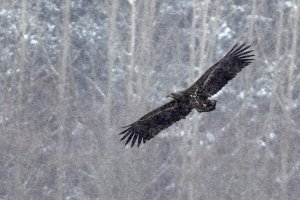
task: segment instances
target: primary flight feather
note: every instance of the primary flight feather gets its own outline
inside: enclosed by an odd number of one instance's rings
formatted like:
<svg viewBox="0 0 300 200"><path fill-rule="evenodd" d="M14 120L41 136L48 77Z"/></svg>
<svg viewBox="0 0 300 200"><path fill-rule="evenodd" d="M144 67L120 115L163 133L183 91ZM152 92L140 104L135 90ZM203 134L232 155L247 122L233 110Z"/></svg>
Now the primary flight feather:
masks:
<svg viewBox="0 0 300 200"><path fill-rule="evenodd" d="M192 85L184 91L169 94L168 96L173 98L171 101L156 109L148 113L135 122L123 128L126 129L119 134L124 136L120 139L122 140L126 139L126 146L131 140L131 147L137 142L138 147L142 142L144 143L152 138L160 132L170 126L174 123L184 118L195 108L198 112L209 112L215 110L216 105L216 101L207 99L219 91L245 67L250 64L253 59L254 54L249 54L254 50L249 50L250 46L245 43L241 45L236 44L222 59L212 66Z"/></svg>

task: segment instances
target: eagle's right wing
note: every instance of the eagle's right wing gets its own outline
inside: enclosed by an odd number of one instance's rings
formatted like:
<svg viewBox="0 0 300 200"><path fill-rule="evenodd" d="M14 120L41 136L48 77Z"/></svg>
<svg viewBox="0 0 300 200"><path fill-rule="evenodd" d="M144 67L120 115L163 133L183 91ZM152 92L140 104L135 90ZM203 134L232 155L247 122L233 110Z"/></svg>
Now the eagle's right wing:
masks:
<svg viewBox="0 0 300 200"><path fill-rule="evenodd" d="M136 140L138 147L143 140L143 144L144 143L152 138L160 132L160 131L165 129L181 119L185 118L191 111L193 109L188 105L183 104L185 103L176 102L176 100L172 100L172 101L152 111L145 115L137 121L130 125L123 128L127 128L119 135L125 134L120 140L128 139L125 144L126 146L132 139L131 147L135 144Z"/></svg>

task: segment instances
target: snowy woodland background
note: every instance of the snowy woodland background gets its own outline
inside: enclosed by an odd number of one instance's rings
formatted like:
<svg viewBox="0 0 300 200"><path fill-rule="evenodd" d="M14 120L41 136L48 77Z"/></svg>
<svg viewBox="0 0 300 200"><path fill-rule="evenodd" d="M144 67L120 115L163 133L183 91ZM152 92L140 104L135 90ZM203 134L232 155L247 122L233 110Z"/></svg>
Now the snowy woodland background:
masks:
<svg viewBox="0 0 300 200"><path fill-rule="evenodd" d="M185 199L189 200L232 199L300 199L300 193L300 23L300 0L283 1L279 0L254 0L250 1L230 0L76 0L0 0L0 200L30 199L35 200L87 200L91 199L106 200L148 200ZM256 61L244 70L220 92L212 98L218 100L217 108L214 112L199 114L194 110L188 117L169 128L147 143L138 148L125 147L118 134L123 126L130 124L151 110L167 102L166 95L171 92L181 90L189 86L210 66L223 56L235 43L247 41L251 43L256 55Z"/></svg>

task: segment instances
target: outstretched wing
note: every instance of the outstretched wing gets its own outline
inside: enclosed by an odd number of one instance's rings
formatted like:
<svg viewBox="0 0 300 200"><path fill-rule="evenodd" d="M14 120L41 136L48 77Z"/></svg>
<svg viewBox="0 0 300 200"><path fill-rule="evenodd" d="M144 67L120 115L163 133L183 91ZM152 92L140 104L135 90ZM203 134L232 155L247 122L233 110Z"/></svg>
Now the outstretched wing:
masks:
<svg viewBox="0 0 300 200"><path fill-rule="evenodd" d="M123 128L126 128L120 135L124 134L124 136L120 139L123 140L127 138L126 145L132 140L131 147L135 144L136 140L138 147L143 140L143 144L144 143L152 138L156 135L162 130L170 126L174 123L184 118L191 112L192 108L185 104L174 100L152 111L145 115L137 121L130 125Z"/></svg>
<svg viewBox="0 0 300 200"><path fill-rule="evenodd" d="M253 59L253 54L248 54L254 50L248 50L251 45L247 45L245 43L241 45L236 44L223 58L207 70L190 88L198 87L205 92L206 96L209 97L215 94L220 90L232 79L245 67L250 64Z"/></svg>

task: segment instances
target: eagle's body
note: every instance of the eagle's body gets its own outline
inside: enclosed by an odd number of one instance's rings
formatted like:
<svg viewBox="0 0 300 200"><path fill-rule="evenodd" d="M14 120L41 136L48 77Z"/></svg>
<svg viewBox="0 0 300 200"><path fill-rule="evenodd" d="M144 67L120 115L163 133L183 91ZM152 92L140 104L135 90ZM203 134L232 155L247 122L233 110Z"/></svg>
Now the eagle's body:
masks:
<svg viewBox="0 0 300 200"><path fill-rule="evenodd" d="M125 127L126 129L119 134L124 134L121 140L122 140L128 137L126 144L132 140L131 147L138 141L138 147L142 141L144 143L156 135L162 130L170 126L174 123L185 118L194 108L199 112L209 112L215 110L216 104L216 100L209 100L208 98L215 94L220 90L246 66L250 64L253 59L250 58L255 55L248 55L253 50L246 51L250 46L245 46L244 44L240 46L236 45L218 62L207 70L195 83L185 90L176 93L172 93L167 96L173 98L171 101L145 115L137 121L130 125Z"/></svg>

